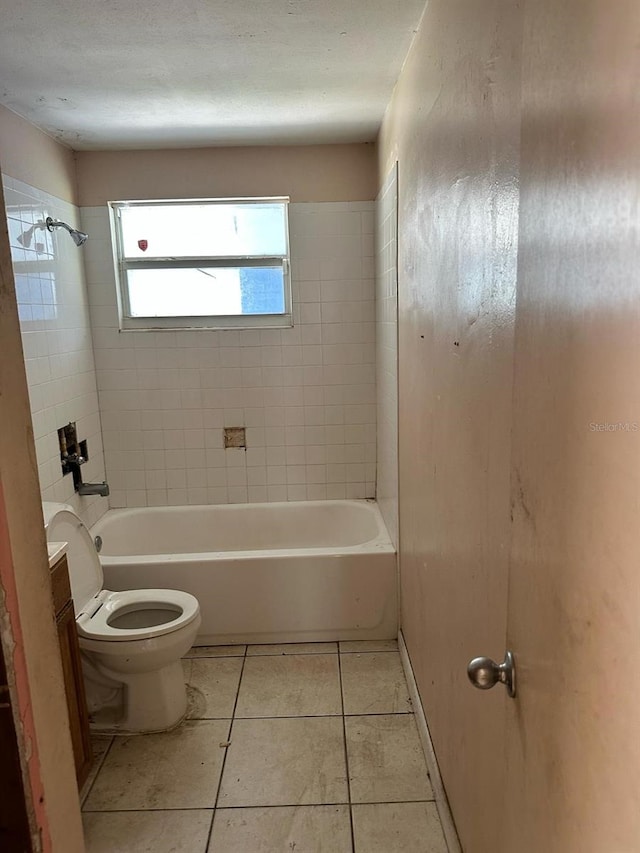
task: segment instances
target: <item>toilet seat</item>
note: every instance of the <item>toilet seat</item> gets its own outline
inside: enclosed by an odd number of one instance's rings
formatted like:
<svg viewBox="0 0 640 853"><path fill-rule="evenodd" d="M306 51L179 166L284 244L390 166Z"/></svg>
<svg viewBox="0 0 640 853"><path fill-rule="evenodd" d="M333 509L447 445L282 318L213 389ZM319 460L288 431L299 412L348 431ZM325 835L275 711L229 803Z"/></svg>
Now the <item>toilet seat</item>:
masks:
<svg viewBox="0 0 640 853"><path fill-rule="evenodd" d="M68 543L68 568L79 636L88 640L111 642L121 642L152 639L177 631L191 623L199 617L199 605L197 599L189 593L171 589L138 589L116 592L103 589L104 577L101 564L92 539L86 527L69 505L45 502L43 508L47 539ZM131 613L141 613L139 620L128 620L144 622L144 610L174 611L175 615L168 613L165 620L159 613L146 627L118 627L113 623L121 616Z"/></svg>
<svg viewBox="0 0 640 853"><path fill-rule="evenodd" d="M145 589L115 592L102 590L89 600L76 619L79 636L89 639L110 642L123 642L155 638L178 630L194 621L199 616L199 606L196 597L182 591L161 589ZM156 610L175 611L175 616L162 623L139 628L131 627L120 628L113 624L120 617L130 613L143 614L145 610Z"/></svg>

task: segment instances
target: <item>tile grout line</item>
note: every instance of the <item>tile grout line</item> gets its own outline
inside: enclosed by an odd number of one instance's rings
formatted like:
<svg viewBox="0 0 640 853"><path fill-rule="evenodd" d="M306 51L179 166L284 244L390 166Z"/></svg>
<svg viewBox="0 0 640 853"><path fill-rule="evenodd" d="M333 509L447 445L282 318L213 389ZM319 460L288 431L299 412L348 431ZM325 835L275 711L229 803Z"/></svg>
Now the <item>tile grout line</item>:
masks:
<svg viewBox="0 0 640 853"><path fill-rule="evenodd" d="M235 806L222 806L217 810L228 812L258 809L327 809L339 806L348 806L349 804L339 800L334 803L277 803L271 806L264 803L248 806L241 805ZM88 809L83 814L145 814L149 812L211 812L215 810L210 806L184 806L167 808L158 806L154 808L146 809L139 808L131 809L120 808L103 810L95 809ZM432 803L433 800L384 800L379 802L355 803L355 805L376 806L392 806L401 803Z"/></svg>
<svg viewBox="0 0 640 853"><path fill-rule="evenodd" d="M322 803L318 802L301 804L297 802L283 803L269 805L265 804L247 805L233 805L221 807L217 810L226 811L236 811L258 809L281 809L294 808L323 809L349 805L348 803L337 801L338 802ZM184 811L188 812L205 811L214 811L213 807L190 806L173 807L133 808L128 809L123 808L104 810L85 810L83 814L128 814L139 813ZM400 805L418 803L435 803L435 799L374 800L355 803L352 805Z"/></svg>
<svg viewBox="0 0 640 853"><path fill-rule="evenodd" d="M354 831L352 810L350 777L349 760L346 732L346 719L344 711L344 698L342 672L341 656L338 652L338 671L340 686L341 707L342 715L343 742L345 757L345 763L348 801L351 844L352 853L356 853Z"/></svg>
<svg viewBox="0 0 640 853"><path fill-rule="evenodd" d="M389 654L398 653L399 649L356 650L355 650L338 650L287 652L257 653L251 654L247 652L243 655L239 654L233 655L203 655L185 656L184 660L220 660L234 658L253 657L285 657L334 654L347 655Z"/></svg>
<svg viewBox="0 0 640 853"><path fill-rule="evenodd" d="M182 806L180 807L162 807L140 808L121 808L105 810L85 810L83 814L104 814L108 815L123 814L137 814L175 812L193 812L204 811L213 813L214 809L210 806L205 807L197 806Z"/></svg>
<svg viewBox="0 0 640 853"><path fill-rule="evenodd" d="M203 853L208 853L211 842L215 815L217 809L228 752L229 747L227 745L221 766L219 779L217 787L210 827L205 848ZM242 664L233 708L227 738L230 743L235 720L235 715L238 702L247 655L248 649L247 643L242 660Z"/></svg>
<svg viewBox="0 0 640 853"><path fill-rule="evenodd" d="M389 654L398 653L399 649L397 648L392 648L388 649L349 649L345 650L339 649L339 654L344 655L348 655L355 654L359 655L368 654Z"/></svg>
<svg viewBox="0 0 640 853"><path fill-rule="evenodd" d="M234 719L246 721L258 720L283 719L305 719L328 718L332 719L341 717L350 718L355 717L406 716L414 716L413 711L389 711L385 712L374 712L368 713L346 714L337 713L333 714L287 714L263 716L236 716ZM199 717L193 721L206 720L218 720L231 719L228 717Z"/></svg>
<svg viewBox="0 0 640 853"><path fill-rule="evenodd" d="M93 779L83 797L80 791L80 805L81 811L84 811L84 806L88 799L100 773L107 757L115 741L115 735L111 735L111 740L107 748L99 761L97 769Z"/></svg>

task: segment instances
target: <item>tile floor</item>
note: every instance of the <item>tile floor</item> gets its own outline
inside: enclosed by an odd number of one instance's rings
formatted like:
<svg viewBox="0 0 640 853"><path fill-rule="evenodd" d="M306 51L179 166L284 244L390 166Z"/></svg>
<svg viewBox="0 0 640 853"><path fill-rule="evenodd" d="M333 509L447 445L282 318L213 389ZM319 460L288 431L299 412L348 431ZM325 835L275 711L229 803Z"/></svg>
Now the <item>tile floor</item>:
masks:
<svg viewBox="0 0 640 853"><path fill-rule="evenodd" d="M396 641L193 648L183 663L189 694L188 719L173 732L153 735L95 738L96 762L82 794L87 853L373 853L447 853L414 720Z"/></svg>

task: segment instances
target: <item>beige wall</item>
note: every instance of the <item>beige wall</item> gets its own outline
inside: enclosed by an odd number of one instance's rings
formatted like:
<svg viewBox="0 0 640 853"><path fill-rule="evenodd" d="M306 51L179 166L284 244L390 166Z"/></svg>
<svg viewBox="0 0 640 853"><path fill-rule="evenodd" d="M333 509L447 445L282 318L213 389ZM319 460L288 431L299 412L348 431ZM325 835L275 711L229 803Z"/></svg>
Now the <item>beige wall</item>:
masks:
<svg viewBox="0 0 640 853"><path fill-rule="evenodd" d="M518 8L497 0L431 0L406 63L384 123L379 144L381 182L397 157L399 164L398 286L399 336L400 553L403 630L463 848L473 853L500 849L497 818L502 790L504 694L475 692L467 682L466 665L470 658L486 653L501 661L504 650L509 534L510 409L512 382L518 205L519 31Z"/></svg>
<svg viewBox="0 0 640 853"><path fill-rule="evenodd" d="M257 196L289 195L294 202L353 201L373 200L377 193L376 153L374 144L290 146L132 151L85 151L77 153L79 204L83 206L97 206L111 200L128 199Z"/></svg>
<svg viewBox="0 0 640 853"><path fill-rule="evenodd" d="M86 206L100 205L112 199L290 195L293 202L362 201L374 200L377 192L376 149L372 143L355 144L294 146L269 146L159 150L101 151L72 151L5 107L0 106L0 157L3 173L67 201Z"/></svg>
<svg viewBox="0 0 640 853"><path fill-rule="evenodd" d="M76 179L74 151L60 144L27 121L0 105L0 161L3 173L64 200L76 203Z"/></svg>
<svg viewBox="0 0 640 853"><path fill-rule="evenodd" d="M80 853L84 848L61 665L55 628L39 490L35 451L10 255L4 216L4 201L0 193L0 337L3 356L0 360L0 420L3 440L0 444L0 479L3 486L17 596L44 795L44 806L49 823L50 845L45 832L45 849L60 853Z"/></svg>

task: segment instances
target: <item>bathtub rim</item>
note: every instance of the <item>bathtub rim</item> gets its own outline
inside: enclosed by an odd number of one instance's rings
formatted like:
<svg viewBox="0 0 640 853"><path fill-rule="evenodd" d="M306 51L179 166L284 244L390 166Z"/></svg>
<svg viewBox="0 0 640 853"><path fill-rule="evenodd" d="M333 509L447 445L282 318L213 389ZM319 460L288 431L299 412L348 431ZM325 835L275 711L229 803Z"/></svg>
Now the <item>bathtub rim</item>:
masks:
<svg viewBox="0 0 640 853"><path fill-rule="evenodd" d="M234 561L258 559L268 556L282 559L307 556L346 556L352 554L363 554L396 553L396 549L391 540L376 500L332 499L317 501L261 502L257 503L180 505L174 506L119 508L108 509L90 529L90 536L102 535L104 526L108 523L108 516L121 515L137 515L157 511L213 510L240 511L256 507L269 507L277 509L294 505L309 507L326 504L353 505L366 508L376 519L377 535L365 542L346 546L320 546L297 548L259 549L182 552L159 552L144 554L111 555L99 553L101 562L104 566L129 564L146 565L159 562L182 563L200 562L206 560L218 561L225 560Z"/></svg>
<svg viewBox="0 0 640 853"><path fill-rule="evenodd" d="M100 556L100 560L103 566L128 565L146 565L162 562L173 563L177 564L209 561L213 562L257 560L267 557L282 559L316 556L337 557L355 555L396 554L396 550L391 543L379 543L372 547L356 546L296 549L272 549L245 551L226 551L212 552L206 551L190 553L162 553L140 555Z"/></svg>

